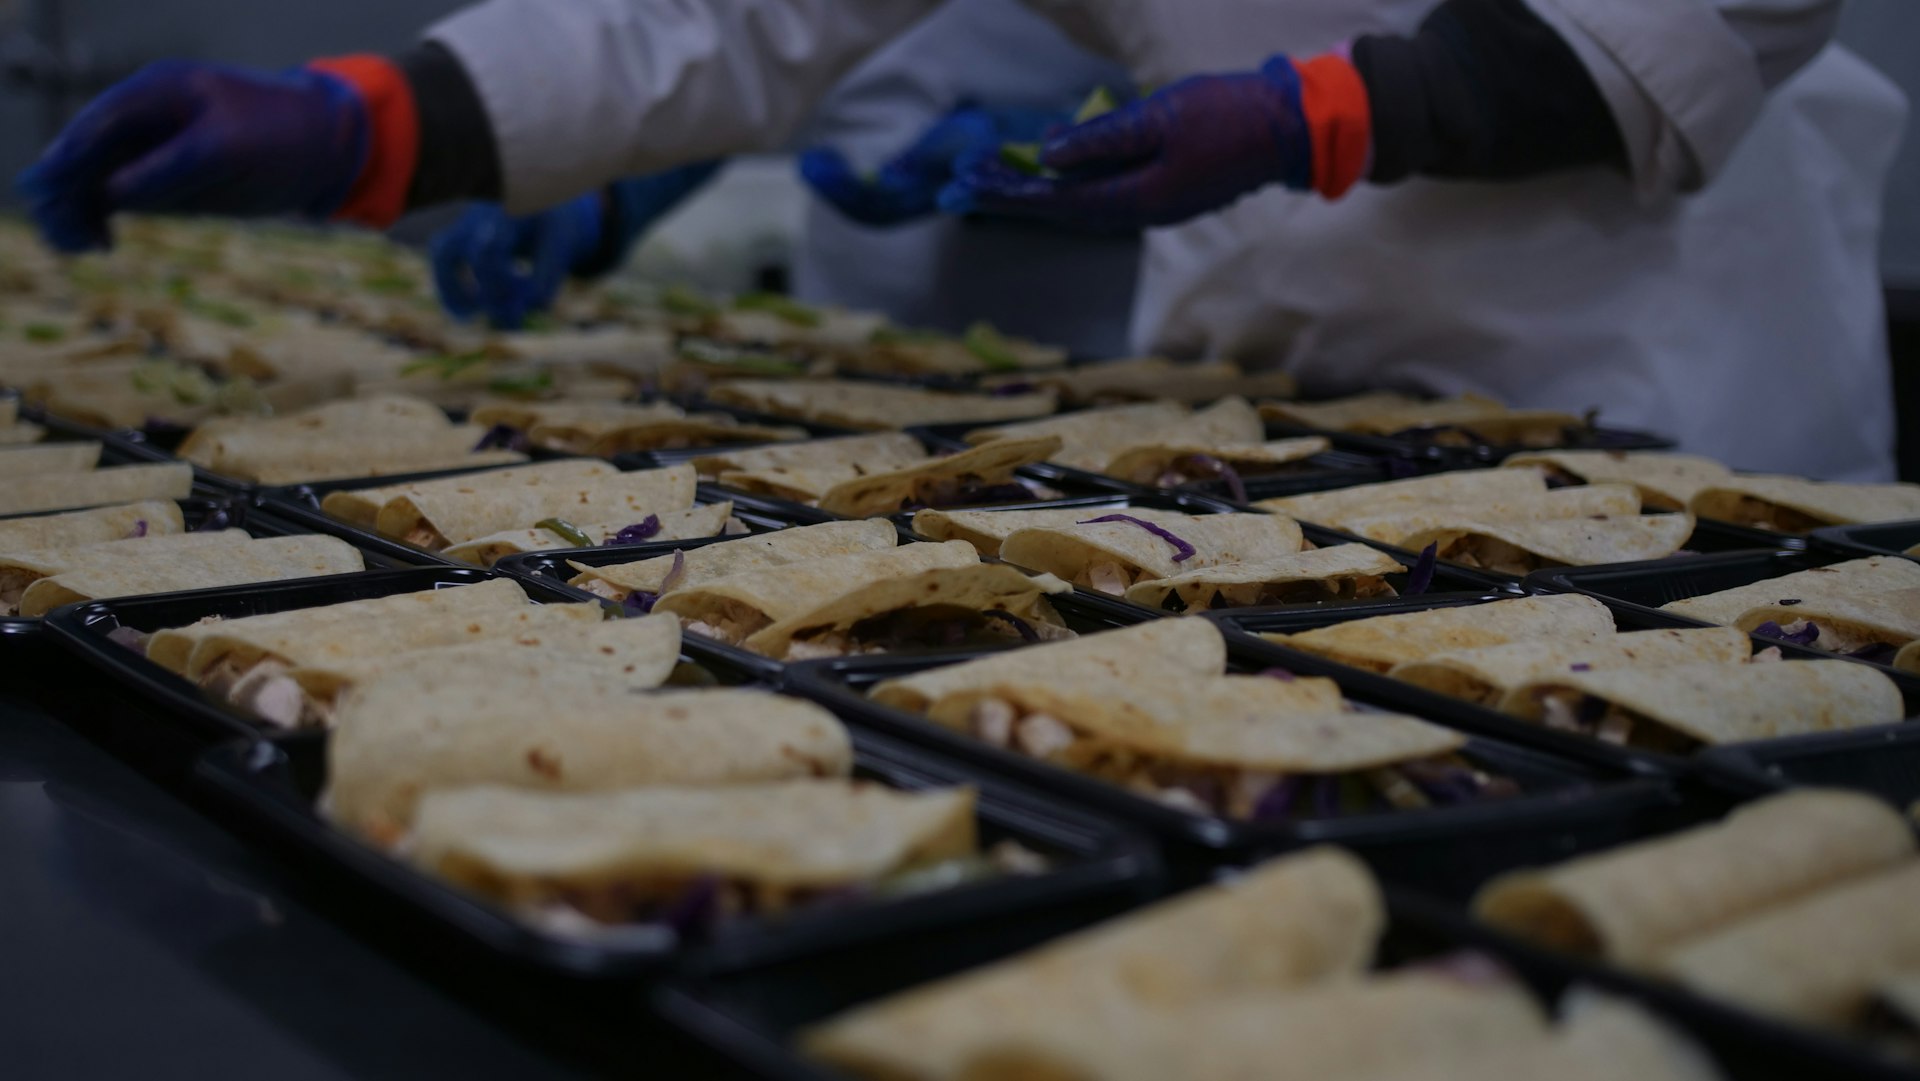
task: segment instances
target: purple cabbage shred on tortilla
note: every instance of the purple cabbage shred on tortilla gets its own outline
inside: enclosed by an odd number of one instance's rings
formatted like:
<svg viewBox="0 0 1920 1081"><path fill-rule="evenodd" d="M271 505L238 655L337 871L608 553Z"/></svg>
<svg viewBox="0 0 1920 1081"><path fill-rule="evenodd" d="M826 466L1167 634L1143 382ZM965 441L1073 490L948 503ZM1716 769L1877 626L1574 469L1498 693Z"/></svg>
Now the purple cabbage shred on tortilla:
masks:
<svg viewBox="0 0 1920 1081"><path fill-rule="evenodd" d="M473 451L477 452L496 449L504 449L524 452L529 448L526 434L521 430L505 424L495 424L487 429L473 447Z"/></svg>
<svg viewBox="0 0 1920 1081"><path fill-rule="evenodd" d="M639 523L622 528L607 543L611 545L625 545L643 542L657 535L661 529L661 523L657 515L649 514Z"/></svg>
<svg viewBox="0 0 1920 1081"><path fill-rule="evenodd" d="M1285 667L1274 666L1261 670L1258 675L1279 680L1283 682L1294 682L1299 677L1293 672Z"/></svg>
<svg viewBox="0 0 1920 1081"><path fill-rule="evenodd" d="M148 522L144 519L137 519L134 523L128 538L141 538L147 536L149 527Z"/></svg>
<svg viewBox="0 0 1920 1081"><path fill-rule="evenodd" d="M1081 521L1075 524L1096 524L1112 522L1123 522L1134 525L1147 531L1167 542L1176 551L1171 562L1180 563L1186 561L1195 555L1197 550L1189 543L1168 530L1154 523L1127 514L1111 514Z"/></svg>
<svg viewBox="0 0 1920 1081"><path fill-rule="evenodd" d="M622 599L621 604L624 611L629 615L641 615L650 614L660 594L635 589Z"/></svg>
<svg viewBox="0 0 1920 1081"><path fill-rule="evenodd" d="M222 507L213 510L206 514L198 525L194 527L194 532L207 532L225 529L232 524L232 515L227 508Z"/></svg>
<svg viewBox="0 0 1920 1081"><path fill-rule="evenodd" d="M1570 670L1576 672L1587 672L1592 670L1592 666L1590 663L1580 662L1570 665Z"/></svg>
<svg viewBox="0 0 1920 1081"><path fill-rule="evenodd" d="M1301 786L1301 776L1289 774L1269 788L1254 805L1250 817L1256 821L1273 821L1287 818Z"/></svg>
<svg viewBox="0 0 1920 1081"><path fill-rule="evenodd" d="M1809 621L1800 631L1788 632L1779 623L1769 620L1754 628L1752 633L1758 636L1805 646L1811 646L1819 637L1819 631L1817 626Z"/></svg>
<svg viewBox="0 0 1920 1081"><path fill-rule="evenodd" d="M720 881L716 875L701 875L689 884L679 897L661 911L658 922L667 925L683 938L701 937L711 931L718 922L720 915Z"/></svg>
<svg viewBox="0 0 1920 1081"><path fill-rule="evenodd" d="M1420 552L1414 566L1409 573L1407 587L1402 594L1406 596L1416 596L1424 594L1431 586L1437 562L1437 542L1428 545Z"/></svg>
<svg viewBox="0 0 1920 1081"><path fill-rule="evenodd" d="M1244 481L1232 465L1214 455L1201 454L1193 456L1194 461L1211 469L1216 477L1224 481L1234 502L1245 503L1249 501Z"/></svg>
<svg viewBox="0 0 1920 1081"><path fill-rule="evenodd" d="M1010 624L1024 642L1030 643L1039 641L1038 633L1027 621L1004 610L990 609L982 611L982 615L988 618L997 619Z"/></svg>
<svg viewBox="0 0 1920 1081"><path fill-rule="evenodd" d="M685 567L685 559L683 550L675 549L668 573L663 577L659 593L663 595L671 590L677 584L684 573Z"/></svg>

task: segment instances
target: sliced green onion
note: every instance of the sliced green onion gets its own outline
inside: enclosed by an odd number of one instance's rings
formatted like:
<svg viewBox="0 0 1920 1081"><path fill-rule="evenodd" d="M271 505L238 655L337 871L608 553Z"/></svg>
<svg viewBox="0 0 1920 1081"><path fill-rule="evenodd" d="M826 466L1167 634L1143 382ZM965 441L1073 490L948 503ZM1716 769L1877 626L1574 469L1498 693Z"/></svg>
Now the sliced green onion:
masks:
<svg viewBox="0 0 1920 1081"><path fill-rule="evenodd" d="M1022 365L1007 339L987 322L976 322L968 327L962 339L962 345L990 370L1020 370Z"/></svg>
<svg viewBox="0 0 1920 1081"><path fill-rule="evenodd" d="M576 525L566 520L555 517L543 519L536 523L536 528L547 530L563 538L577 547L594 547L595 543Z"/></svg>

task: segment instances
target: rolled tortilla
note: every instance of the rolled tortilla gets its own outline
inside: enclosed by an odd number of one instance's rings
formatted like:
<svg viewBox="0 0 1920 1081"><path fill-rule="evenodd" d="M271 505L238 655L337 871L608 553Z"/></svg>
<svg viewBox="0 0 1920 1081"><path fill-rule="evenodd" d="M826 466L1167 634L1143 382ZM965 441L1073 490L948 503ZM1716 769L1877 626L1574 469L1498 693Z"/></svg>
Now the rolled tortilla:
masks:
<svg viewBox="0 0 1920 1081"><path fill-rule="evenodd" d="M1449 502L1411 505L1385 505L1379 513L1357 512L1341 516L1340 527L1374 540L1402 546L1412 546L1417 535L1470 524L1497 523L1538 523L1558 520L1634 516L1640 508L1637 492L1629 485L1609 484L1524 493L1518 495L1477 498L1467 493Z"/></svg>
<svg viewBox="0 0 1920 1081"><path fill-rule="evenodd" d="M729 380L710 389L709 396L715 402L774 415L857 429L897 429L918 425L1005 420L1053 413L1057 403L1049 392L998 396L941 391L848 380Z"/></svg>
<svg viewBox="0 0 1920 1081"><path fill-rule="evenodd" d="M329 492L320 508L328 515L362 528L373 528L382 509L390 503L405 497L418 496L436 499L445 496L471 495L479 491L500 492L525 488L538 489L582 484L618 473L610 463L584 459L568 459L426 481Z"/></svg>
<svg viewBox="0 0 1920 1081"><path fill-rule="evenodd" d="M1000 555L1009 562L1120 596L1137 581L1172 577L1185 571L1295 554L1301 549L1302 535L1295 521L1275 515L1248 513L1194 515L1178 521L1164 521L1163 527L1193 548L1191 556L1175 561L1181 553L1172 542L1131 521L1092 522L1110 513L1095 507L1077 524L1015 532L1002 543ZM1132 516L1125 510L1112 513Z"/></svg>
<svg viewBox="0 0 1920 1081"><path fill-rule="evenodd" d="M1900 721L1905 715L1902 693L1891 679L1871 667L1847 661L1825 659L1734 666L1716 663L1605 671L1564 672L1517 687L1501 700L1499 710L1527 720L1547 720L1553 700L1561 700L1571 713L1578 714L1581 695L1601 700L1608 709L1600 730L1621 719L1632 721L1631 744L1678 751L1691 750L1695 744L1717 745Z"/></svg>
<svg viewBox="0 0 1920 1081"><path fill-rule="evenodd" d="M1752 803L1714 824L1580 858L1546 869L1515 872L1493 880L1475 897L1474 910L1480 919L1543 945L1646 968L1673 947L1758 912L1909 861L1916 850L1913 833L1895 810L1871 796L1838 790L1801 790Z"/></svg>
<svg viewBox="0 0 1920 1081"><path fill-rule="evenodd" d="M184 530L184 519L179 505L171 501L150 500L69 512L0 520L0 551L98 544L130 537L145 523L144 536L155 537L179 533Z"/></svg>
<svg viewBox="0 0 1920 1081"><path fill-rule="evenodd" d="M1906 483L1892 484L1850 484L1823 482L1788 476L1751 475L1734 477L1728 482L1698 491L1690 503L1691 512L1704 517L1788 533L1802 533L1825 525L1895 521L1920 518L1920 485Z"/></svg>
<svg viewBox="0 0 1920 1081"><path fill-rule="evenodd" d="M1416 551L1435 544L1439 559L1516 575L1554 566L1583 566L1662 559L1677 553L1694 533L1695 521L1689 514L1661 514L1611 518L1587 518L1490 524L1470 517L1439 522L1403 538L1402 545Z"/></svg>
<svg viewBox="0 0 1920 1081"><path fill-rule="evenodd" d="M1773 1017L1829 1028L1849 1027L1863 1020L1885 981L1920 967L1920 915L1914 907L1920 896L1920 862L1909 860L1876 873L1835 883L1817 893L1805 895L1680 944L1658 960L1660 971L1697 991Z"/></svg>
<svg viewBox="0 0 1920 1081"><path fill-rule="evenodd" d="M776 913L794 897L873 884L893 873L970 854L976 849L973 789L962 788L904 792L846 780L796 780L720 787L643 787L587 792L547 792L491 785L431 790L419 802L407 856L415 864L485 896L519 907L565 901L593 918L618 922L638 901L672 898L703 876L747 891L747 903L757 912Z"/></svg>
<svg viewBox="0 0 1920 1081"><path fill-rule="evenodd" d="M1508 408L1496 399L1476 394L1433 399L1426 399L1392 391L1375 391L1318 402L1263 402L1261 413L1265 419L1288 424L1339 431L1364 432L1396 431L1423 425L1469 422L1504 412Z"/></svg>
<svg viewBox="0 0 1920 1081"><path fill-rule="evenodd" d="M12 477L45 474L86 472L96 468L102 447L101 443L90 441L73 441L11 446L0 445L0 477Z"/></svg>
<svg viewBox="0 0 1920 1081"><path fill-rule="evenodd" d="M984 657L959 664L939 667L878 683L869 694L876 702L913 712L928 712L948 696L996 682L1018 682L1048 677L1081 682L1111 681L1115 685L1131 680L1179 685L1218 675L1226 664L1225 642L1215 625L1200 619L1168 619Z"/></svg>
<svg viewBox="0 0 1920 1081"><path fill-rule="evenodd" d="M112 597L173 592L355 572L366 569L361 553L337 538L310 535L257 539L212 553L212 558L202 549L170 554L164 559L145 559L129 553L111 563L91 564L34 581L20 598L19 610L22 615L40 615L66 604Z"/></svg>
<svg viewBox="0 0 1920 1081"><path fill-rule="evenodd" d="M1273 441L1205 443L1169 440L1130 447L1112 458L1100 472L1133 483L1161 486L1160 479L1184 460L1201 457L1216 459L1242 474L1257 475L1274 471L1283 466L1310 458L1329 449L1331 444L1322 437L1303 437Z"/></svg>
<svg viewBox="0 0 1920 1081"><path fill-rule="evenodd" d="M19 603L22 594L34 583L45 578L91 566L121 564L133 575L148 567L166 567L178 561L192 560L196 553L206 553L221 549L231 550L248 544L252 538L242 529L225 530L116 539L89 545L66 545L43 549L0 549L0 599L10 606Z"/></svg>
<svg viewBox="0 0 1920 1081"><path fill-rule="evenodd" d="M526 454L500 449L476 449L486 430L475 426L462 426L412 432L382 432L360 431L321 436L294 429L244 429L222 432L207 439L201 451L189 460L223 476L261 485L282 485L328 480L428 472L526 462Z"/></svg>
<svg viewBox="0 0 1920 1081"><path fill-rule="evenodd" d="M755 443L805 439L805 430L796 427L745 425L724 414L687 414L674 404L662 402L643 404L564 400L552 402L503 401L483 403L470 413L474 424L488 426L502 424L525 432L532 445L561 452L603 457L645 450L700 446L719 443Z"/></svg>
<svg viewBox="0 0 1920 1081"><path fill-rule="evenodd" d="M1566 672L1653 668L1698 663L1745 664L1752 653L1751 641L1743 634L1730 628L1687 628L1628 632L1594 640L1517 641L1504 645L1440 653L1395 665L1388 674L1397 679L1482 705L1495 706L1514 688Z"/></svg>
<svg viewBox="0 0 1920 1081"><path fill-rule="evenodd" d="M911 465L926 458L926 449L917 437L901 432L888 432L869 435L845 436L727 451L692 459L702 478L715 479L725 473L778 475L786 472L802 473L819 470L852 475L858 471L883 472Z"/></svg>
<svg viewBox="0 0 1920 1081"><path fill-rule="evenodd" d="M1525 641L1552 640L1582 643L1608 639L1616 632L1612 613L1596 599L1578 595L1548 595L1345 621L1301 633L1261 635L1271 641L1344 663L1385 673L1399 664L1437 654Z"/></svg>
<svg viewBox="0 0 1920 1081"><path fill-rule="evenodd" d="M1710 623L1734 625L1750 610L1774 606L1792 608L1806 602L1853 596L1870 596L1891 591L1920 588L1920 563L1894 556L1871 556L1793 573L1735 588L1683 599L1663 605L1662 610Z"/></svg>
<svg viewBox="0 0 1920 1081"><path fill-rule="evenodd" d="M422 654L409 669L357 684L342 697L328 746L329 780L324 800L329 815L353 831L388 838L407 828L422 794L482 783L571 793L650 785L709 785L848 775L853 759L846 730L829 712L803 700L743 689L640 693L625 679L597 677L585 667L550 664L544 656L503 651L492 658Z"/></svg>
<svg viewBox="0 0 1920 1081"><path fill-rule="evenodd" d="M578 547L577 542L545 528L505 531L449 547L442 554L451 559L490 568L500 559L519 553ZM646 543L705 538L721 535L732 515L733 502L725 501L676 511L653 513L659 524L658 531L646 539ZM608 545L621 530L641 523L636 520L615 523L575 524L596 545Z"/></svg>
<svg viewBox="0 0 1920 1081"><path fill-rule="evenodd" d="M1731 470L1718 461L1698 456L1661 452L1580 451L1544 451L1515 455L1505 460L1504 467L1541 467L1553 474L1587 484L1624 483L1636 486L1645 509L1684 511L1699 491L1732 478Z"/></svg>
<svg viewBox="0 0 1920 1081"><path fill-rule="evenodd" d="M1010 614L1034 629L1044 625L1057 634L1068 635L1063 621L1047 601L1048 596L1070 592L1072 587L1049 575L1028 576L1005 564L971 564L932 568L878 580L774 622L746 637L740 644L751 651L774 658L792 657L797 649L807 646L839 651L833 640L840 636L860 644L859 625L869 620L924 610L934 616L978 616L989 611ZM1020 635L998 621L987 624L1012 640ZM685 594L675 593L667 597L669 611L678 610Z"/></svg>
<svg viewBox="0 0 1920 1081"><path fill-rule="evenodd" d="M977 555L968 545L950 542L938 545L913 545L866 550L770 567L751 568L697 585L676 586L662 598L657 608L719 628L733 627L741 640L773 624L811 613L821 606L891 579L935 569L978 565Z"/></svg>
<svg viewBox="0 0 1920 1081"><path fill-rule="evenodd" d="M857 1007L801 1034L803 1052L857 1076L920 1081L959 1077L972 1059L1003 1047L1066 1031L1108 1031L1152 1012L1262 991L1286 991L1356 976L1367 967L1384 924L1384 908L1377 886L1363 864L1346 851L1322 847L1269 862L1233 879L1198 889L994 964Z"/></svg>
<svg viewBox="0 0 1920 1081"><path fill-rule="evenodd" d="M972 544L983 557L997 557L1006 538L1024 529L1062 529L1090 517L1119 513L1164 525L1189 520L1192 516L1180 511L1124 506L1102 507L1075 506L1034 509L954 510L929 509L918 511L911 520L914 531L937 541L964 540Z"/></svg>
<svg viewBox="0 0 1920 1081"><path fill-rule="evenodd" d="M0 477L0 515L82 508L151 499L182 499L190 496L193 484L192 466L182 461L106 467L86 472L38 474L14 477Z"/></svg>
<svg viewBox="0 0 1920 1081"><path fill-rule="evenodd" d="M1172 403L1153 403L1166 409L1158 411L1138 405L1088 411L1063 418L968 432L966 439L976 444L1022 438L1061 438L1064 447L1053 459L1071 467L1115 475L1116 461L1133 470L1152 468L1155 477L1165 468L1154 464L1182 456L1178 448L1200 448L1206 452L1231 447L1248 460L1265 459L1268 464L1282 464L1287 453L1303 450L1303 446L1263 448L1263 428L1256 411L1243 398L1229 397L1192 413Z"/></svg>
<svg viewBox="0 0 1920 1081"><path fill-rule="evenodd" d="M648 513L663 514L687 509L695 503L696 474L690 464L597 477L582 481L499 487L484 474L468 474L460 486L404 493L385 504L376 517L375 528L384 535L442 548L504 531L532 527L545 518L641 521Z"/></svg>
<svg viewBox="0 0 1920 1081"><path fill-rule="evenodd" d="M1141 580L1126 590L1126 600L1154 608L1163 607L1168 596L1177 594L1189 611L1218 606L1231 607L1301 603L1397 595L1384 577L1407 569L1395 559L1367 545L1347 544L1291 554L1194 569L1163 578Z"/></svg>
<svg viewBox="0 0 1920 1081"><path fill-rule="evenodd" d="M1834 653L1851 653L1877 644L1902 648L1920 638L1920 586L1871 594L1850 594L1806 599L1803 604L1792 606L1771 605L1750 609L1739 617L1735 625L1742 631L1752 632L1768 622L1786 628L1800 621L1811 621L1819 632L1811 645Z"/></svg>
<svg viewBox="0 0 1920 1081"><path fill-rule="evenodd" d="M1255 502L1254 507L1300 520L1343 528L1346 521L1411 510L1420 507L1456 507L1544 494L1547 490L1543 474L1536 469L1466 470Z"/></svg>
<svg viewBox="0 0 1920 1081"><path fill-rule="evenodd" d="M690 548L676 555L596 567L576 562L571 565L578 573L569 583L616 600L635 590L659 594L671 574L675 590L693 588L738 574L861 552L896 548L900 534L887 521L837 522L792 528Z"/></svg>

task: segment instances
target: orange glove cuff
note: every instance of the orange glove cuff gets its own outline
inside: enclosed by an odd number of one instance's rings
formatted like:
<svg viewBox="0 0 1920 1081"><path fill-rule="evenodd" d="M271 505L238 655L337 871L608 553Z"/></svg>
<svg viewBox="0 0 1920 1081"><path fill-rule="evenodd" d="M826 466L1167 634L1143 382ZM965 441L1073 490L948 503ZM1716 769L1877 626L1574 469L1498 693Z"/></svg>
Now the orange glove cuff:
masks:
<svg viewBox="0 0 1920 1081"><path fill-rule="evenodd" d="M391 226L404 212L419 153L419 117L411 87L399 67L386 58L368 53L312 60L308 68L339 78L353 87L366 107L369 125L368 156L344 204L333 214L334 220L349 221L381 229Z"/></svg>
<svg viewBox="0 0 1920 1081"><path fill-rule="evenodd" d="M1366 87L1356 68L1345 58L1330 54L1295 63L1301 86L1301 104L1312 140L1313 189L1328 199L1339 198L1360 180L1366 168L1371 145L1371 112Z"/></svg>

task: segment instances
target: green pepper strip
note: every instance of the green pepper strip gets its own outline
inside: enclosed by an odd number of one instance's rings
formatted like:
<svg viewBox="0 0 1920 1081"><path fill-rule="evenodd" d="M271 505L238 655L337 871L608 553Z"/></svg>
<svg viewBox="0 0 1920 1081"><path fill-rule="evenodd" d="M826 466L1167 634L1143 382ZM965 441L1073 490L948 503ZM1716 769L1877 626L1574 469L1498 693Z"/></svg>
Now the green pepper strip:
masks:
<svg viewBox="0 0 1920 1081"><path fill-rule="evenodd" d="M577 526L566 520L551 516L536 523L536 528L548 530L579 547L596 547L595 543Z"/></svg>

